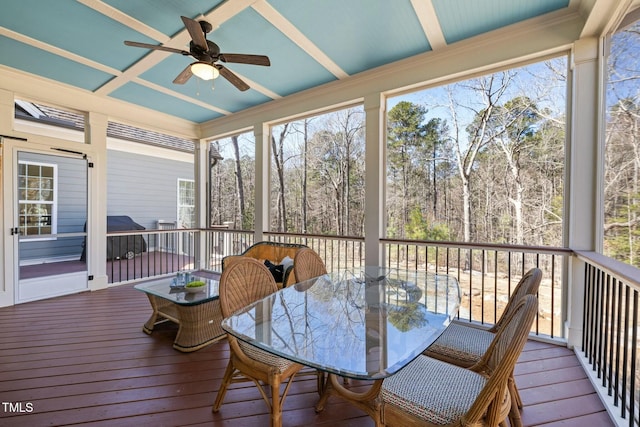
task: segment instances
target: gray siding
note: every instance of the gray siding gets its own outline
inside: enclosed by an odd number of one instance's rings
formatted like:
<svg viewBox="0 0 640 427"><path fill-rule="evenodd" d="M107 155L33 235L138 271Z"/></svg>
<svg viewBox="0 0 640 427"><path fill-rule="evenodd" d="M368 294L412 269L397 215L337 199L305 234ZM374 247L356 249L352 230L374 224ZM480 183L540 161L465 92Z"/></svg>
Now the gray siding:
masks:
<svg viewBox="0 0 640 427"><path fill-rule="evenodd" d="M82 232L85 226L87 207L86 187L87 183L87 169L85 160L57 156L20 152L18 161L25 161L52 164L56 164L58 176L57 189L57 233L67 233ZM83 238L59 238L52 240L20 242L20 261L26 261L34 259L64 257L81 257Z"/></svg>
<svg viewBox="0 0 640 427"><path fill-rule="evenodd" d="M107 191L107 215L126 215L131 217L134 221L148 229L156 229L158 219L173 221L177 220L177 179L194 179L193 163L136 154L113 150L108 150ZM58 200L57 233L83 232L85 228L87 207L86 189L87 179L86 161L78 159L21 152L19 160L58 165ZM20 260L24 261L62 257L81 257L84 238L59 238L54 240L22 242L20 246Z"/></svg>
<svg viewBox="0 0 640 427"><path fill-rule="evenodd" d="M192 162L179 162L174 160L136 154L113 150L108 150L107 193L107 215L126 215L130 217L137 223L148 229L155 229L157 220L161 219L173 221L177 220L177 179L194 179L194 166Z"/></svg>

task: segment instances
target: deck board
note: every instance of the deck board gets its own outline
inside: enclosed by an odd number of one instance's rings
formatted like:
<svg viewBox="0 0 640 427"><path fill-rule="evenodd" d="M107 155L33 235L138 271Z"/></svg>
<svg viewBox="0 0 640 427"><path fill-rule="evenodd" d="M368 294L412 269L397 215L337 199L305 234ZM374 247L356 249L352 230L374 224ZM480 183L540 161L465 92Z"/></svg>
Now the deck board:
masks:
<svg viewBox="0 0 640 427"><path fill-rule="evenodd" d="M158 326L150 337L142 332L142 326L151 312L146 296L128 284L99 291L83 293L8 307L0 308L0 392L3 402L33 404L33 412L11 413L0 408L0 426L82 425L87 426L212 426L261 426L269 424L268 409L252 384L235 384L229 390L219 413L210 412L229 356L227 341L220 341L194 353L184 354L171 348L177 327L169 323ZM525 405L522 416L525 426L565 427L613 425L573 352L557 345L528 341L514 373ZM313 408L318 399L314 378L302 376L296 379L285 402L283 416L283 426L373 426L371 419L358 409L333 396L323 413L316 414ZM366 387L366 383L354 381L350 386L358 390Z"/></svg>

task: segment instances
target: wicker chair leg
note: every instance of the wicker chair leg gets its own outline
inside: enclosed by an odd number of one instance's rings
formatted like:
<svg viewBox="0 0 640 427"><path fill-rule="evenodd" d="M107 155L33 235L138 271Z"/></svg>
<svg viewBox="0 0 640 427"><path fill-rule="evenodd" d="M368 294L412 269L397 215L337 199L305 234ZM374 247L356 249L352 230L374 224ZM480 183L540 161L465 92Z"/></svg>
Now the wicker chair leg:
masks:
<svg viewBox="0 0 640 427"><path fill-rule="evenodd" d="M234 372L235 372L235 368L230 360L225 371L222 382L212 409L212 412L218 412L222 403L228 387L232 380Z"/></svg>
<svg viewBox="0 0 640 427"><path fill-rule="evenodd" d="M519 392L515 383L515 380L512 373L509 379L508 385L509 387L509 391L510 391L513 402L516 404L517 408L521 410L523 407L523 403L519 394Z"/></svg>
<svg viewBox="0 0 640 427"><path fill-rule="evenodd" d="M515 382L511 376L507 384L509 392L511 396L511 405L508 418L510 422L511 427L523 427L519 406L518 408L517 402L519 401L519 397Z"/></svg>
<svg viewBox="0 0 640 427"><path fill-rule="evenodd" d="M272 380L271 385L271 427L282 427L282 400L284 400L284 394L281 401L280 392L280 382L278 381Z"/></svg>
<svg viewBox="0 0 640 427"><path fill-rule="evenodd" d="M317 370L317 381L316 379L317 385L317 391L320 396L321 396L324 390L325 385L326 381L325 373L323 371Z"/></svg>

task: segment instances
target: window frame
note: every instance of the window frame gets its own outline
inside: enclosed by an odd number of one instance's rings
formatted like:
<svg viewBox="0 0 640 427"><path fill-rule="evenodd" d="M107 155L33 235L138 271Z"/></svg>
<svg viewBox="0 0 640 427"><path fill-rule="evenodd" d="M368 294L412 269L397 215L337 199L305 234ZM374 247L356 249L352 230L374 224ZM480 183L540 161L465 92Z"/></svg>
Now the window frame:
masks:
<svg viewBox="0 0 640 427"><path fill-rule="evenodd" d="M177 211L176 215L178 228L191 228L195 227L195 201L195 180L191 179L179 178L177 180ZM182 227L183 223L184 225L183 217L181 214L183 208L191 208L193 213L193 223L188 227ZM191 191L192 204L182 204L183 196L183 190L187 190L180 184L187 183L191 185L190 191Z"/></svg>
<svg viewBox="0 0 640 427"><path fill-rule="evenodd" d="M19 169L23 164L25 167L25 173L23 176L18 169L17 199L18 203L18 219L20 234L21 236L28 237L30 241L43 241L56 240L58 216L58 165L51 163L23 160L17 162ZM51 201L45 200L31 200L20 198L21 189L20 182L21 177L29 178L28 170L29 166L47 167L52 169L52 188L50 189L53 193ZM50 227L50 233L43 234L51 237L34 237L42 234L26 234L28 225L22 223L22 218L27 215L21 212L23 205L51 205L51 215L49 227ZM32 177L42 179L41 171L39 176ZM28 185L23 189L28 191ZM39 232L43 226L39 226L38 228Z"/></svg>

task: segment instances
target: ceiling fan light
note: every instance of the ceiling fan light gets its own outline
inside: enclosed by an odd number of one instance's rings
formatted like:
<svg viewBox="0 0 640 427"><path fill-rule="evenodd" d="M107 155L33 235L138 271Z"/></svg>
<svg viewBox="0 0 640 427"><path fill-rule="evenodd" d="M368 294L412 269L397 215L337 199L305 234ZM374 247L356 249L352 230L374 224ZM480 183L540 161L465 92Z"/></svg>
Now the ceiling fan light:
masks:
<svg viewBox="0 0 640 427"><path fill-rule="evenodd" d="M196 62L191 65L191 72L196 76L203 80L211 80L217 78L219 75L219 70L214 66L205 62Z"/></svg>

